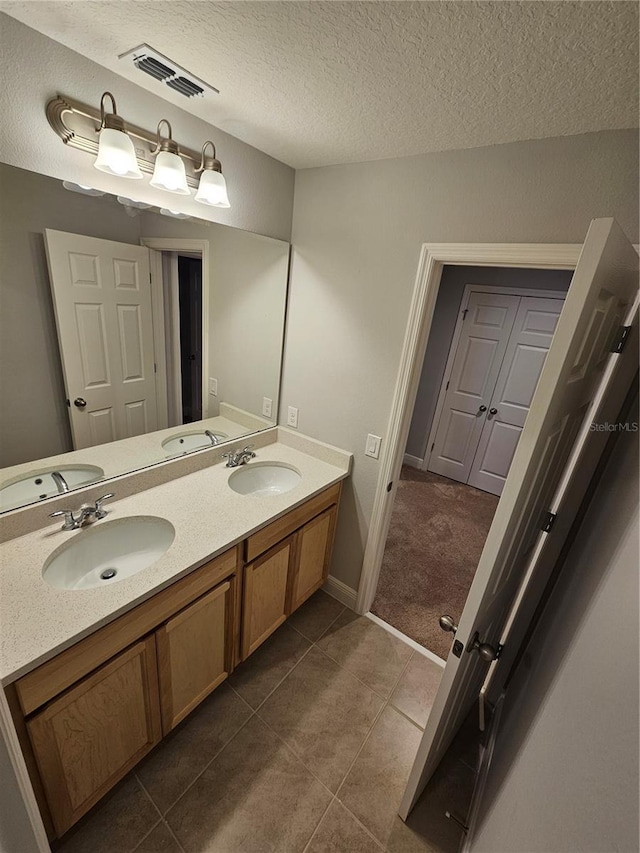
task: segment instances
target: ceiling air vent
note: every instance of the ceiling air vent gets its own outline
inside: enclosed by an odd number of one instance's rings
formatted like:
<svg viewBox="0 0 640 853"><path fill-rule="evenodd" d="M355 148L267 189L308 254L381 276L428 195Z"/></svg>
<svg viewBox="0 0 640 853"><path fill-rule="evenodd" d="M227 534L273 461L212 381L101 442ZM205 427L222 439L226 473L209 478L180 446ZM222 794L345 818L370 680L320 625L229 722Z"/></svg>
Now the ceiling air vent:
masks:
<svg viewBox="0 0 640 853"><path fill-rule="evenodd" d="M219 90L203 81L148 45L143 44L118 56L118 58L127 62L132 62L135 68L147 74L188 98L195 97L203 97L213 94L219 94Z"/></svg>

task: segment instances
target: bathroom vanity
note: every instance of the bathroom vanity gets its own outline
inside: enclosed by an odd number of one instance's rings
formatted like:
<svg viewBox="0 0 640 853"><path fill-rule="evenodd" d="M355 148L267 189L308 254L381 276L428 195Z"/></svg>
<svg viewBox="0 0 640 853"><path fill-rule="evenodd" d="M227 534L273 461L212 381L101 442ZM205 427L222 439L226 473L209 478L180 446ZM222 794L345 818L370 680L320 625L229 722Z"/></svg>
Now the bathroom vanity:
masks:
<svg viewBox="0 0 640 853"><path fill-rule="evenodd" d="M50 838L61 836L250 655L324 582L328 576L342 482L349 475L351 455L277 427L263 435L255 459L238 468L227 468L213 451L207 451L214 464L118 501L117 482L110 484L116 494L107 518L72 533L51 525L40 507L48 526L5 542L0 548L3 569L0 613L3 629L0 676L43 820ZM91 562L91 538L112 524L116 541L123 541L115 526L135 526L150 518L170 524L176 534L164 553L151 565L133 574L94 579L86 589L71 570L50 580L51 559L82 543L86 561ZM73 568L80 561L69 558L66 563ZM270 486L269 472L278 475Z"/></svg>

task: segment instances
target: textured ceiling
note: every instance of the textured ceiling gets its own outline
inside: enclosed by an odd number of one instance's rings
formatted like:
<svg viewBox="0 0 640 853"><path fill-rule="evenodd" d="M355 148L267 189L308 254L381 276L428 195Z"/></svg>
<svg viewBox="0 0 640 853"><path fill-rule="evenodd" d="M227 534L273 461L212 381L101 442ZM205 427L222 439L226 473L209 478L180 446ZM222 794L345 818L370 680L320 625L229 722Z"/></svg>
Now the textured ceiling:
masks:
<svg viewBox="0 0 640 853"><path fill-rule="evenodd" d="M237 2L122 0L71 2L0 2L0 9L41 32L296 168L353 162L599 130L634 127L638 124L638 5L634 2L507 2L322 2ZM116 58L144 41L222 91L213 101L189 101Z"/></svg>

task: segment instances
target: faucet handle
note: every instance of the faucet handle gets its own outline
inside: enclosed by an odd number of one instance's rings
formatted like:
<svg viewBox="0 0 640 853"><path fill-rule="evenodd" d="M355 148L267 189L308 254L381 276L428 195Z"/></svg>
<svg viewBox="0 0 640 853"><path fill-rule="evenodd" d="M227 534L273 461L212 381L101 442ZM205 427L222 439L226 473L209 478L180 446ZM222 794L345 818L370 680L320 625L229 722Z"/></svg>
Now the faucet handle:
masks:
<svg viewBox="0 0 640 853"><path fill-rule="evenodd" d="M247 453L251 452L255 445L254 444L250 444L250 445L245 446L242 451L243 453ZM255 457L255 453L251 453L251 455Z"/></svg>
<svg viewBox="0 0 640 853"><path fill-rule="evenodd" d="M63 509L49 513L49 518L55 518L64 516L64 523L62 527L63 530L70 530L77 529L77 522L73 510L67 509Z"/></svg>
<svg viewBox="0 0 640 853"><path fill-rule="evenodd" d="M108 493L95 500L95 516L98 520L104 518L107 514L106 510L104 510L102 506L103 502L114 497L115 497L115 493Z"/></svg>

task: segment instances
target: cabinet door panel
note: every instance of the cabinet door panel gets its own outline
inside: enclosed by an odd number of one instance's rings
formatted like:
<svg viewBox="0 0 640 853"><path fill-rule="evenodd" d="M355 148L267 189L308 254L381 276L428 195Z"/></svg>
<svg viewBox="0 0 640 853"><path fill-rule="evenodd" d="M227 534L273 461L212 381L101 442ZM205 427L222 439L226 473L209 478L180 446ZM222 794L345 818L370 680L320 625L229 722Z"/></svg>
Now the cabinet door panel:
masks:
<svg viewBox="0 0 640 853"><path fill-rule="evenodd" d="M227 677L231 668L231 604L232 584L226 581L179 613L158 630L156 634L157 644L163 732L167 733L177 724Z"/></svg>
<svg viewBox="0 0 640 853"><path fill-rule="evenodd" d="M56 832L60 835L74 823L161 739L156 665L155 641L153 636L139 642L57 699L26 723L51 811Z"/></svg>
<svg viewBox="0 0 640 853"><path fill-rule="evenodd" d="M243 603L242 658L246 658L284 622L287 616L287 596L290 564L293 547L293 539L289 538L261 558L246 566L244 572Z"/></svg>
<svg viewBox="0 0 640 853"><path fill-rule="evenodd" d="M333 506L300 529L297 535L297 546L290 613L298 607L314 592L322 586L328 574L337 514L337 507Z"/></svg>

